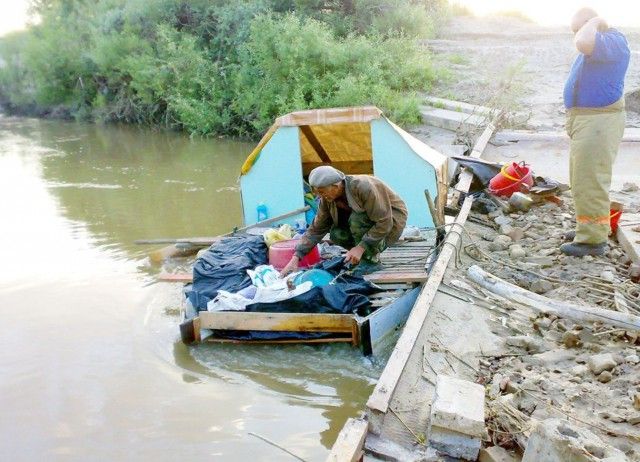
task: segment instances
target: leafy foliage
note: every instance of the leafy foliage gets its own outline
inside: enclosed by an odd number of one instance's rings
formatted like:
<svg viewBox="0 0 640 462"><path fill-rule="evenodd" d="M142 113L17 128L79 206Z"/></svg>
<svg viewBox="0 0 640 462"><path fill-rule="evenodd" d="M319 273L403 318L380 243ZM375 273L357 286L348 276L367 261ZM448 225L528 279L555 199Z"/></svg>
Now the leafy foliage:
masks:
<svg viewBox="0 0 640 462"><path fill-rule="evenodd" d="M27 31L0 39L0 98L8 107L41 115L52 113L96 120L161 125L200 134L218 134L253 137L265 130L276 116L307 108L376 104L401 123L415 122L419 116L416 92L426 90L438 76L415 38L432 36L444 0L241 0L234 2L203 0L32 0L32 9L42 20Z"/></svg>

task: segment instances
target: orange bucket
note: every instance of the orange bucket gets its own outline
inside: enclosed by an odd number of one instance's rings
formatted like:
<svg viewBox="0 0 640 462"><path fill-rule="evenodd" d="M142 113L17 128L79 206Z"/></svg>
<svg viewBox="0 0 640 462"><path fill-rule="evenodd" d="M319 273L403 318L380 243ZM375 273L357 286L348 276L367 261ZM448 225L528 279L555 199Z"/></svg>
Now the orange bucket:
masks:
<svg viewBox="0 0 640 462"><path fill-rule="evenodd" d="M519 164L514 162L506 165L502 167L501 172L491 179L489 186L489 191L496 196L510 197L515 192L527 192L533 184L533 180L531 170L523 161Z"/></svg>

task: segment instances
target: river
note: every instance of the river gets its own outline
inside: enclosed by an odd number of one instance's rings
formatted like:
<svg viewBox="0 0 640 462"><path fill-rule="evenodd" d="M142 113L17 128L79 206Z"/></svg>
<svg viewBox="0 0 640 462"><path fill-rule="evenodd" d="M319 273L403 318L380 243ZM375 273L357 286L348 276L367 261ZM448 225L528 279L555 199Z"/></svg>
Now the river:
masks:
<svg viewBox="0 0 640 462"><path fill-rule="evenodd" d="M257 461L296 460L284 452L249 433L260 434L308 461L323 461L347 417L358 416L382 368L348 345L233 346L209 344L186 348L179 340L179 310L182 298L180 285L153 282L160 268L148 262L149 248L133 245L135 239L216 235L241 225L240 197L237 180L239 168L253 144L217 139L193 139L181 134L128 127L95 125L0 116L0 276L0 306L4 317L0 325L0 460L214 460Z"/></svg>

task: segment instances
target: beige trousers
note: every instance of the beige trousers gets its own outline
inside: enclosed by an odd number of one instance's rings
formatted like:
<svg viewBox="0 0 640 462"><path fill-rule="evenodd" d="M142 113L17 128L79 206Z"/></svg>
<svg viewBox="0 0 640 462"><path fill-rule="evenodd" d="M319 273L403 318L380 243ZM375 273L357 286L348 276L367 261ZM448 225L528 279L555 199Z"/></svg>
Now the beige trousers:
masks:
<svg viewBox="0 0 640 462"><path fill-rule="evenodd" d="M603 108L577 108L568 110L566 130L570 138L570 184L575 205L577 226L574 242L589 244L606 243L610 229L609 221L610 207L609 193L613 165L624 130L625 122L624 98L611 105Z"/></svg>

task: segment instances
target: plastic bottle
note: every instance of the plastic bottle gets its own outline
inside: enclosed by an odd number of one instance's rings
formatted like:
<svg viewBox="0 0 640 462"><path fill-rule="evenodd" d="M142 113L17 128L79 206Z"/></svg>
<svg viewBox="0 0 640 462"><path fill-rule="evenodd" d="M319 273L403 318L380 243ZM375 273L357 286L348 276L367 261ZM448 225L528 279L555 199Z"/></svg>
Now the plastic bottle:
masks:
<svg viewBox="0 0 640 462"><path fill-rule="evenodd" d="M263 203L258 204L258 205L256 209L257 213L257 221L259 222L268 219L268 211L267 206Z"/></svg>

